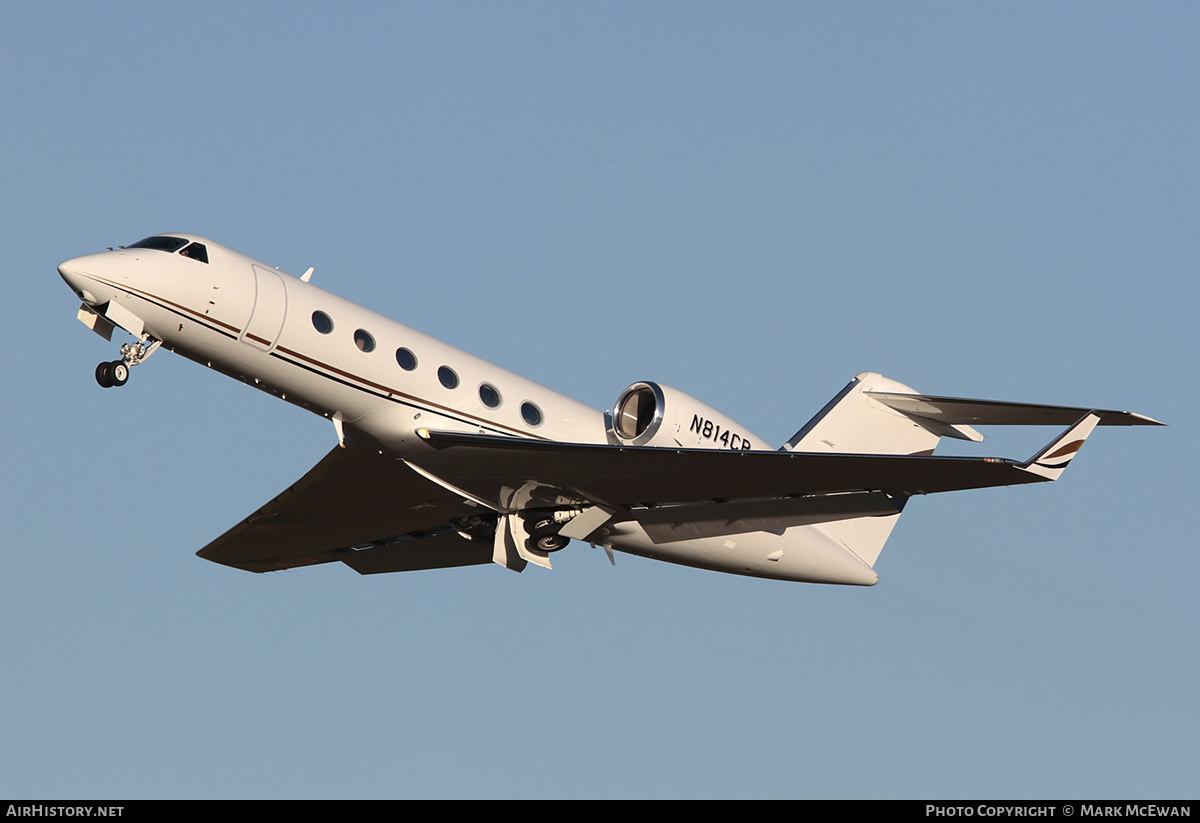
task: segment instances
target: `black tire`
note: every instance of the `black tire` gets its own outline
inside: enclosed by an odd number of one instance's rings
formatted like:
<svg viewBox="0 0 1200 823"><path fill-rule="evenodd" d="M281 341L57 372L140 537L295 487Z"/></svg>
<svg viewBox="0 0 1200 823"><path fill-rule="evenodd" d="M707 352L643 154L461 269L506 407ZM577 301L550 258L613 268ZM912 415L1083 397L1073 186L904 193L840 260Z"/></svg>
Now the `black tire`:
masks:
<svg viewBox="0 0 1200 823"><path fill-rule="evenodd" d="M556 531L554 521L552 517L539 517L525 521L526 531L532 536L536 533Z"/></svg>
<svg viewBox="0 0 1200 823"><path fill-rule="evenodd" d="M530 537L525 545L532 550L548 553L560 550L568 545L569 539L559 534L560 525L554 523L553 519L540 519L533 523L533 527L529 531Z"/></svg>
<svg viewBox="0 0 1200 823"><path fill-rule="evenodd" d="M122 361L114 361L110 364L109 374L112 385L117 387L122 386L127 382L129 375L129 366Z"/></svg>
<svg viewBox="0 0 1200 823"><path fill-rule="evenodd" d="M112 364L108 362L102 362L96 367L95 374L95 378L100 387L107 388L113 387L112 370Z"/></svg>
<svg viewBox="0 0 1200 823"><path fill-rule="evenodd" d="M569 539L553 532L549 534L533 535L526 543L527 547L534 550L546 553L551 553L563 549L569 543Z"/></svg>

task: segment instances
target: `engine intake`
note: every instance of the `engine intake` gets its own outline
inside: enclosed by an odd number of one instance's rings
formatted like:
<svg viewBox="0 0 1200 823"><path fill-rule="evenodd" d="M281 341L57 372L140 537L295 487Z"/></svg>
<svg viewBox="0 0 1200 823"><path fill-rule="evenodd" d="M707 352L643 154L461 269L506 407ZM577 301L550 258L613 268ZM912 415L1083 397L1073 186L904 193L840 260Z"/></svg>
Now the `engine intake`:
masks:
<svg viewBox="0 0 1200 823"><path fill-rule="evenodd" d="M651 382L637 382L625 389L618 398L613 410L607 417L609 441L618 445L743 450L772 450L769 445L726 416L686 394L668 386Z"/></svg>

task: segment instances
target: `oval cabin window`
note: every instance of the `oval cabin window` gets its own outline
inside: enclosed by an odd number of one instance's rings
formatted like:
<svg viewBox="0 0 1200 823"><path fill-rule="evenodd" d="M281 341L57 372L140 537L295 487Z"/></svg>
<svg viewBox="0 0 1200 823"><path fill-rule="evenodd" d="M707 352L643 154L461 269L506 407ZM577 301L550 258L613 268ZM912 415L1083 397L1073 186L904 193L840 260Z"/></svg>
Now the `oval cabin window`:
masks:
<svg viewBox="0 0 1200 823"><path fill-rule="evenodd" d="M541 424L543 418L541 410L531 402L527 401L522 404L521 409L522 417L529 426L535 427Z"/></svg>
<svg viewBox="0 0 1200 823"><path fill-rule="evenodd" d="M399 366L407 371L413 371L417 365L417 360L414 354L408 348L400 348L396 350L396 359Z"/></svg>
<svg viewBox="0 0 1200 823"><path fill-rule="evenodd" d="M374 350L376 346L375 340L371 334L363 329L358 329L354 334L354 340L357 347L364 352L370 352Z"/></svg>
<svg viewBox="0 0 1200 823"><path fill-rule="evenodd" d="M495 387L490 384L484 383L479 388L479 395L482 402L488 407L493 409L499 407L501 403L501 397L499 392Z"/></svg>
<svg viewBox="0 0 1200 823"><path fill-rule="evenodd" d="M315 311L312 316L312 322L315 329L322 334L328 334L333 331L334 325L332 320L329 315L321 311Z"/></svg>

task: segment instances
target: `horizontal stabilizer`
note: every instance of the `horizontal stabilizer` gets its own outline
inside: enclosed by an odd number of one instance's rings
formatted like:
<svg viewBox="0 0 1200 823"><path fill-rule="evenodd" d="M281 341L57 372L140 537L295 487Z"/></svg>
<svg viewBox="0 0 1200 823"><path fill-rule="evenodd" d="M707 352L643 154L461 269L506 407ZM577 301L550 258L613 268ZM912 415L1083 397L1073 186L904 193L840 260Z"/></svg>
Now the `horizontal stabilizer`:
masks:
<svg viewBox="0 0 1200 823"><path fill-rule="evenodd" d="M900 393L869 391L868 397L904 414L929 419L948 424L1001 425L1038 425L1069 426L1091 411L1100 416L1098 425L1165 425L1146 416L1126 411L1092 409L1085 407L1067 407Z"/></svg>

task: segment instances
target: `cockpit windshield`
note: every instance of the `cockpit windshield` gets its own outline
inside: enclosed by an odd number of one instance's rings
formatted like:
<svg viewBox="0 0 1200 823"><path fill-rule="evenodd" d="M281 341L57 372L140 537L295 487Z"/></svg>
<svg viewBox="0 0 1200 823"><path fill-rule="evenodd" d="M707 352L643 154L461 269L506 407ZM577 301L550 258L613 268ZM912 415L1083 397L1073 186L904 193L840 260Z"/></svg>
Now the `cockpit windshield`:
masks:
<svg viewBox="0 0 1200 823"><path fill-rule="evenodd" d="M209 263L206 245L195 242L191 242L184 238L169 236L152 236L125 247L129 249L143 248L163 251L169 253L178 252L182 255L204 263Z"/></svg>
<svg viewBox="0 0 1200 823"><path fill-rule="evenodd" d="M137 248L141 248L159 250L169 253L174 253L187 245L189 241L183 238L168 236L152 236L125 247L130 249Z"/></svg>
<svg viewBox="0 0 1200 823"><path fill-rule="evenodd" d="M208 264L207 248L202 244L194 242L189 245L180 251L180 254L187 257Z"/></svg>

